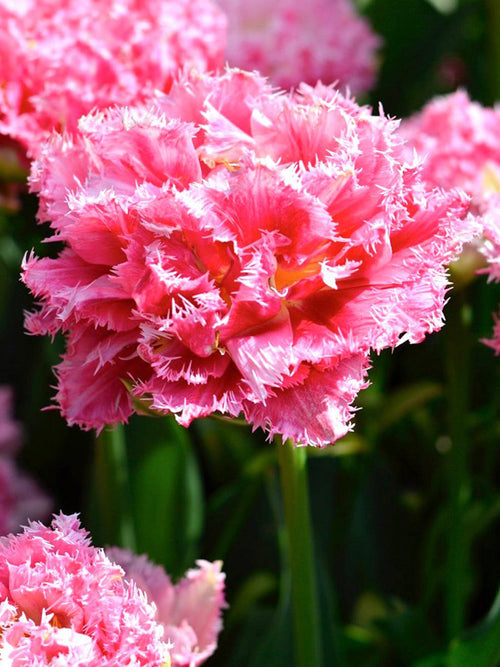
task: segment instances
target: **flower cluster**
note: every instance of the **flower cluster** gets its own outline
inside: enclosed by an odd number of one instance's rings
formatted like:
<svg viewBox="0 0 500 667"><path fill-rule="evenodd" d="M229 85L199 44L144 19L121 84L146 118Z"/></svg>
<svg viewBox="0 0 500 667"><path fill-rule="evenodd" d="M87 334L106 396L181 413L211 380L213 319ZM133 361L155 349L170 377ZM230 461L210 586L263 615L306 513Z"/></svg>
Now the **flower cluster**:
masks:
<svg viewBox="0 0 500 667"><path fill-rule="evenodd" d="M337 82L357 93L368 90L373 84L376 70L375 50L380 46L380 40L372 31L366 20L357 14L350 0L308 0L298 3L293 0L276 0L271 3L264 0L249 2L242 0L217 0L228 16L227 58L230 65L250 70L257 70L277 85L287 88L303 82L314 84L319 80L328 83Z"/></svg>
<svg viewBox="0 0 500 667"><path fill-rule="evenodd" d="M80 136L54 136L33 169L31 184L41 198L40 219L50 220L57 239L67 245L57 259L25 258L23 278L42 306L26 319L31 333L67 332L67 352L57 370L57 401L67 421L89 429L126 420L134 408L131 393L159 412L173 413L182 425L217 411L234 417L242 413L248 422L301 443L323 446L349 431L353 400L365 383L370 353L405 341L416 342L442 325L442 309L448 284L445 268L476 228L464 215L468 202L462 194L428 189L422 182L419 165L406 162L396 123L371 113L329 86L303 87L289 94L272 93L261 77L231 69L223 76L194 75L181 77L168 96L157 97L149 106L106 110L80 120Z"/></svg>
<svg viewBox="0 0 500 667"><path fill-rule="evenodd" d="M471 209L481 220L483 236L478 246L488 262L487 272L491 280L500 281L500 107L488 108L470 100L465 90L450 95L436 98L430 101L420 113L402 123L401 131L410 146L425 158L423 168L423 177L429 184L446 188L461 187L471 198ZM500 354L500 325L496 323L492 341L485 341Z"/></svg>
<svg viewBox="0 0 500 667"><path fill-rule="evenodd" d="M0 132L20 142L32 155L36 155L40 141L54 128L74 130L79 117L95 108L102 108L112 104L129 104L142 99L155 89L168 90L175 72L182 67L212 70L222 66L225 43L225 16L212 0L26 0L16 3L0 0L0 24L3 30L0 45Z"/></svg>
<svg viewBox="0 0 500 667"><path fill-rule="evenodd" d="M19 528L19 526L29 519L44 519L49 515L51 503L47 496L41 491L35 481L20 471L15 461L14 456L21 444L22 434L20 425L11 418L11 393L9 387L0 387L0 535L4 535Z"/></svg>
<svg viewBox="0 0 500 667"><path fill-rule="evenodd" d="M68 667L162 667L168 664L168 645L162 640L163 628L154 620L155 610L135 584L124 581L122 569L110 561L103 551L92 547L86 533L80 527L76 516L65 516L61 514L54 519L51 528L32 522L21 534L0 538L0 664L12 667L23 667L27 665Z"/></svg>
<svg viewBox="0 0 500 667"><path fill-rule="evenodd" d="M156 607L156 619L164 626L164 639L171 644L170 655L172 667L196 667L204 662L216 649L218 634L222 628L221 611L225 605L224 590L224 575L221 571L221 562L211 563L201 560L197 562L197 568L189 570L181 581L174 586L162 567L154 564L144 556L137 556L131 552L114 547L107 550L107 555L124 569L126 579L134 581Z"/></svg>

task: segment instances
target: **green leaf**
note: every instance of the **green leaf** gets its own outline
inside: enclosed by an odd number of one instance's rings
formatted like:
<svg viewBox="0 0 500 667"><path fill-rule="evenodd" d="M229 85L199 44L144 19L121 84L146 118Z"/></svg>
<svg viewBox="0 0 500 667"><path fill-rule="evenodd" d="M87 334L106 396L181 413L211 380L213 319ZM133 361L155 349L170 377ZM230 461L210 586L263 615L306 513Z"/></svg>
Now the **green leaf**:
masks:
<svg viewBox="0 0 500 667"><path fill-rule="evenodd" d="M131 454L131 486L138 552L146 552L154 561L164 564L168 572L174 576L182 574L198 556L198 543L202 532L204 511L202 488L197 462L192 450L187 430L177 425L173 418L151 419L136 416L131 422L129 439Z"/></svg>
<svg viewBox="0 0 500 667"><path fill-rule="evenodd" d="M447 661L447 667L497 667L500 663L500 593L499 593L488 615L484 620L469 631L460 639L452 642Z"/></svg>

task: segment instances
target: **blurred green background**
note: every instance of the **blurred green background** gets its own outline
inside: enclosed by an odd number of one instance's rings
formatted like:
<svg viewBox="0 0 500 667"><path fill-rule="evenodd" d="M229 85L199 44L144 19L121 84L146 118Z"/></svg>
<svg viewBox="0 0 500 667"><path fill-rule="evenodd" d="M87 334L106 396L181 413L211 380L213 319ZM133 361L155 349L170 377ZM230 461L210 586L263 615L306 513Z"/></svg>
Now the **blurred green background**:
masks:
<svg viewBox="0 0 500 667"><path fill-rule="evenodd" d="M479 276L466 286L452 289L446 310L447 326L418 346L405 345L372 358L371 387L359 396L355 431L332 447L310 453L311 502L321 594L325 665L493 667L500 664L500 611L494 603L500 583L500 478L499 359L478 340L491 335L492 315L500 301L500 288ZM170 420L135 417L125 432L127 458L118 462L131 495L121 499L109 433L96 442L94 435L67 427L55 410L40 411L51 402L52 369L64 345L23 334L23 311L33 305L18 277L21 258L32 246L45 255L58 249L40 244L47 231L33 225L36 203L27 193L18 212L0 209L0 383L14 387L17 416L26 429L21 461L54 497L54 509L80 513L96 544L130 543L164 565L176 578L198 558L223 559L229 604L218 650L207 664L216 667L292 666L289 584L282 546L283 518L275 451L259 432L214 420L202 420L186 431ZM474 99L490 105L500 96L500 2L492 0L359 0L359 6L383 40L378 83L366 102L394 117L409 116L433 96L465 87Z"/></svg>

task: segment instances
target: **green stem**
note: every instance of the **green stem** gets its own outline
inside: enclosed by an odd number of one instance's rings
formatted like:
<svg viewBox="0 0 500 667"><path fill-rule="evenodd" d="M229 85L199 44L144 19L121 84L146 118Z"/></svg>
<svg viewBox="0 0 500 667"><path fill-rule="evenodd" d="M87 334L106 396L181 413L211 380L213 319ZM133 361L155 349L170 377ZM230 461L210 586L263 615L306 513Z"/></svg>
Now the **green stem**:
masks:
<svg viewBox="0 0 500 667"><path fill-rule="evenodd" d="M500 3L496 0L486 0L488 19L489 57L490 79L490 102L492 103L500 99L500 42L499 38L500 30Z"/></svg>
<svg viewBox="0 0 500 667"><path fill-rule="evenodd" d="M288 441L284 443L276 442L280 467L280 476L284 506L287 549L292 588L292 599L297 667L322 667L320 620L317 592L317 584L315 575L307 477L307 451L305 447L296 448Z"/></svg>
<svg viewBox="0 0 500 667"><path fill-rule="evenodd" d="M96 439L95 446L95 470L99 511L104 531L104 541L134 551L136 547L136 540L131 507L131 498L129 485L128 466L124 428L121 424L103 431Z"/></svg>
<svg viewBox="0 0 500 667"><path fill-rule="evenodd" d="M448 307L446 328L449 430L451 446L447 455L448 473L448 493L449 497L448 518L447 559L445 589L445 606L447 638L451 640L463 631L465 625L467 604L469 595L468 569L470 544L466 532L464 519L470 496L470 481L467 464L468 437L467 432L467 416L469 404L469 365L470 349L469 330L465 321L466 305L463 294L456 292Z"/></svg>

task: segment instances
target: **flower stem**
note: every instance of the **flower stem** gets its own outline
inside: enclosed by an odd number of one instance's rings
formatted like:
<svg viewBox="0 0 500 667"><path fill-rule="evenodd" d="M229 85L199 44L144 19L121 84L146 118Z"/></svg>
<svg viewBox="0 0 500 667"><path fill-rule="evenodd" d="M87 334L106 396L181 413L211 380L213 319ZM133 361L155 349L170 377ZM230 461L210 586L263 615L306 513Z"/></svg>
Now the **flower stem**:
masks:
<svg viewBox="0 0 500 667"><path fill-rule="evenodd" d="M104 537L106 542L135 551L136 543L131 504L125 434L123 425L117 425L112 428L106 429L96 438L95 447L95 471L97 486L98 505L105 533Z"/></svg>
<svg viewBox="0 0 500 667"><path fill-rule="evenodd" d="M284 507L287 548L292 587L292 599L297 667L321 667L322 663L320 621L315 570L314 563L307 476L307 447L296 448L288 440L284 443L276 442L280 467L280 477Z"/></svg>
<svg viewBox="0 0 500 667"><path fill-rule="evenodd" d="M465 513L470 497L470 481L467 465L467 450L468 446L467 427L467 416L469 397L469 368L470 346L468 326L465 321L466 307L463 293L455 293L448 307L446 329L449 430L451 446L447 455L448 473L448 519L447 560L445 587L445 607L447 636L450 641L464 630L469 589L468 584L469 545L464 522Z"/></svg>
<svg viewBox="0 0 500 667"><path fill-rule="evenodd" d="M493 103L500 98L500 42L498 38L500 27L500 5L497 0L486 0L487 10L488 14L489 48L490 87L490 102Z"/></svg>

